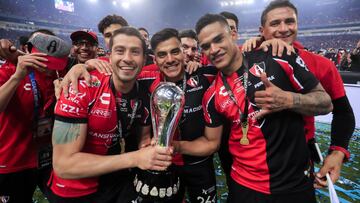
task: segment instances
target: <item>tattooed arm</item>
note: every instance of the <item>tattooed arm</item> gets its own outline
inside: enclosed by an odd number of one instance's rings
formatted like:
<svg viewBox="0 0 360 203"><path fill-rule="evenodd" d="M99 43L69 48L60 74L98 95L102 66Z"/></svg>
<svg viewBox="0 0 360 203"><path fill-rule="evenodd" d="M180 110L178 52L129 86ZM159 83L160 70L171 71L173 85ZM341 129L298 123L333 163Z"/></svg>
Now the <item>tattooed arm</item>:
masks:
<svg viewBox="0 0 360 203"><path fill-rule="evenodd" d="M75 179L99 176L108 173L127 168L138 167L142 169L161 170L165 170L171 163L171 153L167 148L159 147L146 147L137 151L115 155L99 155L90 153L82 152L86 140L87 132L87 124L81 123L68 123L56 120L54 124L53 137L53 167L56 174L60 177L66 179Z"/></svg>
<svg viewBox="0 0 360 203"><path fill-rule="evenodd" d="M265 86L265 90L255 92L255 101L257 105L262 110L255 117L260 118L268 114L286 109L290 109L303 115L319 115L326 114L332 111L333 106L332 105L330 97L323 88L320 83L314 88L309 92L305 94L296 93L282 90L273 84L267 79L266 74L262 74L261 79Z"/></svg>

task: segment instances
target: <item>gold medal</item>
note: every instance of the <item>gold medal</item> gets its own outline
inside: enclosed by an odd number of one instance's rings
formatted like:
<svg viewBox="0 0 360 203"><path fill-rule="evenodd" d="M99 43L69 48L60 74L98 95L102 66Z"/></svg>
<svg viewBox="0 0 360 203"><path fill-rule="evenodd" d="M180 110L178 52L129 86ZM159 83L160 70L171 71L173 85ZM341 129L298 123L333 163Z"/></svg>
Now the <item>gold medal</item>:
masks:
<svg viewBox="0 0 360 203"><path fill-rule="evenodd" d="M241 122L241 126L243 135L241 139L240 140L240 144L243 145L249 145L249 140L247 136L248 130L248 124L247 120L243 122Z"/></svg>
<svg viewBox="0 0 360 203"><path fill-rule="evenodd" d="M120 140L121 153L122 155L125 151L125 140L126 139L122 138Z"/></svg>

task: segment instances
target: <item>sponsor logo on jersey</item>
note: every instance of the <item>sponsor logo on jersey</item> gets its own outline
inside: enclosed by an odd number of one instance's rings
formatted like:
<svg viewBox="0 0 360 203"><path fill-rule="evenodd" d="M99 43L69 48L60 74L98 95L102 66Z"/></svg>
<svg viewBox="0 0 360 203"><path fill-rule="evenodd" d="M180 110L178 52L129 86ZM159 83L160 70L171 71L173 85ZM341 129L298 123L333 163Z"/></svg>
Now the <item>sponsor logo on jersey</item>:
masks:
<svg viewBox="0 0 360 203"><path fill-rule="evenodd" d="M199 79L198 76L194 76L190 77L187 81L187 85L188 85L194 88L195 87L197 87L199 83Z"/></svg>
<svg viewBox="0 0 360 203"><path fill-rule="evenodd" d="M193 113L201 110L202 109L202 105L197 106L192 108L184 108L183 112L184 110L184 113L188 114L186 113Z"/></svg>
<svg viewBox="0 0 360 203"><path fill-rule="evenodd" d="M30 83L26 83L23 87L25 90L26 91L31 91L31 84Z"/></svg>
<svg viewBox="0 0 360 203"><path fill-rule="evenodd" d="M110 103L110 93L102 93L102 94L99 98L101 103L107 105L111 104Z"/></svg>
<svg viewBox="0 0 360 203"><path fill-rule="evenodd" d="M91 111L91 114L98 117L106 118L110 118L112 114L112 113L113 112L108 109L97 108L93 108Z"/></svg>
<svg viewBox="0 0 360 203"><path fill-rule="evenodd" d="M297 56L296 61L297 64L302 67L305 68L306 71L309 71L305 63L301 57L299 56Z"/></svg>
<svg viewBox="0 0 360 203"><path fill-rule="evenodd" d="M67 113L79 115L79 113L80 109L78 107L74 107L74 106L62 103L60 105L60 110Z"/></svg>
<svg viewBox="0 0 360 203"><path fill-rule="evenodd" d="M261 73L265 72L265 63L263 62L259 62L261 63L255 63L249 70L250 73L256 77L260 77Z"/></svg>

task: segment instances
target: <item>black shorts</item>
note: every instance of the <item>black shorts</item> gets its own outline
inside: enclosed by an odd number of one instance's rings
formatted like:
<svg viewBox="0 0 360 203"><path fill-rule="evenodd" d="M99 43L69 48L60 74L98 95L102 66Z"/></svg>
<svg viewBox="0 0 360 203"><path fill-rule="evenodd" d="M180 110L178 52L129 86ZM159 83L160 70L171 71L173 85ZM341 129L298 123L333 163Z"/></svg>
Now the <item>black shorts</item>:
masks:
<svg viewBox="0 0 360 203"><path fill-rule="evenodd" d="M4 174L0 174L0 194L1 198L2 198L9 203L13 203L12 202L16 203L20 202L27 203L33 203L32 199L34 191L35 191L38 179L38 173L37 169L28 169L23 171L12 173Z"/></svg>
<svg viewBox="0 0 360 203"><path fill-rule="evenodd" d="M83 202L90 203L124 203L137 202L138 196L135 190L133 183L134 177L133 173L124 171L116 172L101 176L99 180L98 192L89 195L73 198L66 198L56 195L47 187L46 195L49 200L49 202L54 203L85 203Z"/></svg>
<svg viewBox="0 0 360 203"><path fill-rule="evenodd" d="M310 188L303 191L284 194L270 194L272 195L262 193L248 188L236 183L232 178L229 183L229 190L228 203L255 203L253 202L260 203L316 203L315 191L314 188Z"/></svg>
<svg viewBox="0 0 360 203"><path fill-rule="evenodd" d="M180 166L176 167L179 175L180 175L180 188L179 192L171 202L182 202L184 198L185 191L187 192L187 196L190 202L194 203L199 202L199 203L204 202L217 202L216 180L214 166L212 156L211 156L204 161L196 164Z"/></svg>

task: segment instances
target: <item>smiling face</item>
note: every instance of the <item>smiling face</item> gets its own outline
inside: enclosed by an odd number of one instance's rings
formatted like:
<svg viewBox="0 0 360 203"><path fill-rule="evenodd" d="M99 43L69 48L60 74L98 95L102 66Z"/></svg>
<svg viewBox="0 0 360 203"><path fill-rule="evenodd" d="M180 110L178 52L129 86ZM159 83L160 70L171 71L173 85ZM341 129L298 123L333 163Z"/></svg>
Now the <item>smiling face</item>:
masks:
<svg viewBox="0 0 360 203"><path fill-rule="evenodd" d="M93 59L96 57L97 51L97 45L94 43L86 39L80 39L73 42L73 52L77 59L79 63L84 63L88 60Z"/></svg>
<svg viewBox="0 0 360 203"><path fill-rule="evenodd" d="M195 57L197 53L198 49L197 47L198 47L197 41L195 39L187 37L183 37L182 39L181 37L181 42L182 50L185 56L185 61L186 63L190 61L194 60Z"/></svg>
<svg viewBox="0 0 360 203"><path fill-rule="evenodd" d="M130 36L123 34L117 34L113 39L113 45L111 51L110 58L110 62L112 66L113 70L113 75L114 79L118 79L125 83L126 82L134 81L141 69L144 64L144 51L142 47L142 42L138 37L134 36Z"/></svg>
<svg viewBox="0 0 360 203"><path fill-rule="evenodd" d="M236 69L236 56L240 52L235 42L235 36L230 33L229 27L218 22L214 22L202 28L198 36L199 40L200 48L201 46L203 52L208 58L214 66L222 71L228 72L232 69Z"/></svg>
<svg viewBox="0 0 360 203"><path fill-rule="evenodd" d="M169 39L161 42L157 45L157 46L155 50L155 59L156 63L159 67L160 71L163 73L167 80L172 82L176 82L182 79L185 70L184 65L184 55L180 48L181 44L179 40L177 38L173 37Z"/></svg>
<svg viewBox="0 0 360 203"><path fill-rule="evenodd" d="M266 20L264 25L260 27L260 31L265 40L273 39L274 38L281 39L286 42L290 44L291 44L296 40L298 29L297 17L295 12L292 8L288 7L279 7L281 8L276 8L270 11L266 14Z"/></svg>

